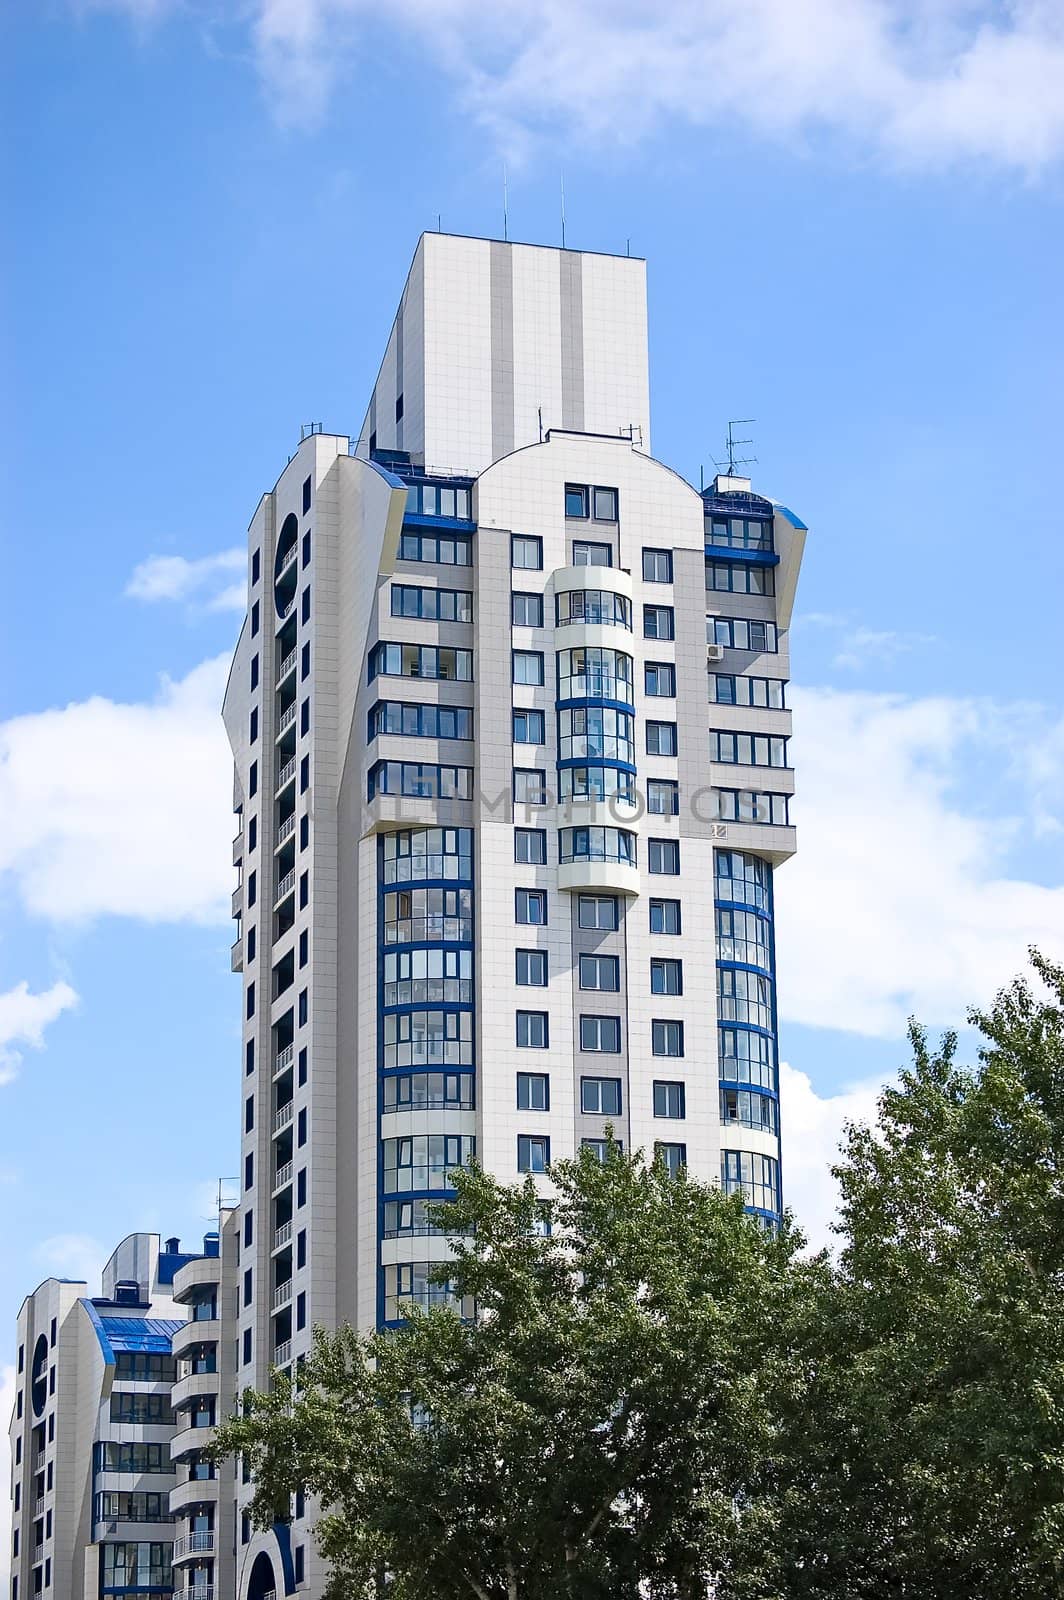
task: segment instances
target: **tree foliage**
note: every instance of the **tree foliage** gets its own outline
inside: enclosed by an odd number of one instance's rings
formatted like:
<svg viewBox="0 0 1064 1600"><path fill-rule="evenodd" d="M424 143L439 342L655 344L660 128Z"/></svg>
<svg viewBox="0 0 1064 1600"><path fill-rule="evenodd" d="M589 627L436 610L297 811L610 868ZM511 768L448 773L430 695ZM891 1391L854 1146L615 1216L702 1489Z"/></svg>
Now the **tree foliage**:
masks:
<svg viewBox="0 0 1064 1600"><path fill-rule="evenodd" d="M533 1183L507 1186L476 1170L458 1174L447 1226L461 1232L447 1275L457 1294L476 1297L474 1323L441 1306L386 1334L318 1333L296 1390L282 1378L219 1432L218 1452L245 1452L256 1476L255 1517L271 1523L299 1488L320 1498L319 1542L332 1567L331 1600L376 1596L385 1572L391 1600L795 1600L1041 1600L1064 1593L1064 971L1032 956L1044 993L1019 980L971 1020L984 1038L975 1068L960 1067L952 1034L935 1049L914 1024L912 1064L881 1097L876 1128L849 1127L836 1171L842 1195L837 1256L809 1257L789 1221L774 1235L743 1214L740 1201L613 1147L602 1166L590 1155L554 1167L553 1231L544 1237Z"/></svg>

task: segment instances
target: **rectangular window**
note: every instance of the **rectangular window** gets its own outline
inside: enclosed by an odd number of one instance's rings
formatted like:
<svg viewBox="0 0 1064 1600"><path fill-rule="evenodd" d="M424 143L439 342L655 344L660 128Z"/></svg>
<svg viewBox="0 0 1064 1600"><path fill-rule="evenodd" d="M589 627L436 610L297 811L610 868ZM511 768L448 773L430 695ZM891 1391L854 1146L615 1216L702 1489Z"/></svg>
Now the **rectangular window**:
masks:
<svg viewBox="0 0 1064 1600"><path fill-rule="evenodd" d="M400 539L399 556L401 560L437 565L454 565L468 567L472 566L472 540L466 537L442 536L404 530Z"/></svg>
<svg viewBox="0 0 1064 1600"><path fill-rule="evenodd" d="M548 1045L548 1015L542 1012L518 1011L516 1015L516 1043L519 1048L547 1049Z"/></svg>
<svg viewBox="0 0 1064 1600"><path fill-rule="evenodd" d="M312 483L312 479L309 475L304 481L302 487L302 510L305 515L311 508Z"/></svg>
<svg viewBox="0 0 1064 1600"><path fill-rule="evenodd" d="M518 949L515 953L516 983L519 986L546 987L548 982L547 951Z"/></svg>
<svg viewBox="0 0 1064 1600"><path fill-rule="evenodd" d="M368 664L369 682L379 676L401 676L429 680L452 681L471 681L473 677L473 655L471 650L440 646L379 642L371 651Z"/></svg>
<svg viewBox="0 0 1064 1600"><path fill-rule="evenodd" d="M251 609L251 628L250 630L252 638L258 634L260 626L260 602L257 600L253 602Z"/></svg>
<svg viewBox="0 0 1064 1600"><path fill-rule="evenodd" d="M574 541L572 547L572 564L576 567L612 567L612 550L610 545L602 542L584 541Z"/></svg>
<svg viewBox="0 0 1064 1600"><path fill-rule="evenodd" d="M621 1111L621 1080L613 1078L582 1077L580 1081L581 1087L581 1111L586 1114L609 1116L619 1115Z"/></svg>
<svg viewBox="0 0 1064 1600"><path fill-rule="evenodd" d="M515 709L513 713L513 743L540 745L545 742L545 714L540 710Z"/></svg>
<svg viewBox="0 0 1064 1600"><path fill-rule="evenodd" d="M651 958L651 993L665 995L678 995L683 994L682 963L679 959L665 958Z"/></svg>
<svg viewBox="0 0 1064 1600"><path fill-rule="evenodd" d="M542 539L537 536L515 535L511 535L511 561L513 569L526 570L542 570L543 564Z"/></svg>
<svg viewBox="0 0 1064 1600"><path fill-rule="evenodd" d="M593 515L595 520L616 522L618 518L618 493L617 488L597 486L593 488Z"/></svg>
<svg viewBox="0 0 1064 1600"><path fill-rule="evenodd" d="M646 724L646 749L648 754L663 756L677 756L677 728L675 722L649 721Z"/></svg>
<svg viewBox="0 0 1064 1600"><path fill-rule="evenodd" d="M648 697L675 698L675 667L670 663L647 662L644 669L645 675L645 692Z"/></svg>
<svg viewBox="0 0 1064 1600"><path fill-rule="evenodd" d="M300 734L305 735L309 732L310 726L310 701L309 697L302 701L300 708Z"/></svg>
<svg viewBox="0 0 1064 1600"><path fill-rule="evenodd" d="M652 639L669 640L674 639L674 613L672 607L648 604L643 606L644 637Z"/></svg>
<svg viewBox="0 0 1064 1600"><path fill-rule="evenodd" d="M550 1142L548 1136L519 1135L517 1140L518 1150L517 1164L519 1173L545 1173L550 1163Z"/></svg>
<svg viewBox="0 0 1064 1600"><path fill-rule="evenodd" d="M771 678L709 673L708 678L708 698L711 703L748 706L770 709L785 709L785 680Z"/></svg>
<svg viewBox="0 0 1064 1600"><path fill-rule="evenodd" d="M254 1127L254 1096L251 1096L246 1099L245 1106L245 1132L250 1133Z"/></svg>
<svg viewBox="0 0 1064 1600"><path fill-rule="evenodd" d="M717 790L717 813L720 820L782 826L789 825L789 796L778 793L763 793L746 791Z"/></svg>
<svg viewBox="0 0 1064 1600"><path fill-rule="evenodd" d="M644 547L642 554L643 562L643 578L644 582L673 583L672 554L669 550Z"/></svg>
<svg viewBox="0 0 1064 1600"><path fill-rule="evenodd" d="M512 654L512 680L514 684L541 686L544 682L544 658L542 652L522 651L514 650Z"/></svg>
<svg viewBox="0 0 1064 1600"><path fill-rule="evenodd" d="M565 516L571 518L587 518L589 514L589 489L587 485L565 484Z"/></svg>
<svg viewBox="0 0 1064 1600"><path fill-rule="evenodd" d="M253 585L259 583L261 572L261 551L257 549L252 553L251 568L251 582Z"/></svg>
<svg viewBox="0 0 1064 1600"><path fill-rule="evenodd" d="M678 1143L655 1142L655 1158L663 1163L670 1176L676 1178L679 1174L681 1169L687 1167L686 1144Z"/></svg>
<svg viewBox="0 0 1064 1600"><path fill-rule="evenodd" d="M303 535L302 546L302 565L304 569L309 566L311 557L311 534L309 531Z"/></svg>
<svg viewBox="0 0 1064 1600"><path fill-rule="evenodd" d="M448 706L429 703L398 701L377 701L369 714L368 737L372 739L382 734L445 739L469 739L473 737L473 710L467 706Z"/></svg>
<svg viewBox="0 0 1064 1600"><path fill-rule="evenodd" d="M730 648L758 653L775 653L778 649L778 637L775 623L747 619L706 616L707 643L715 643Z"/></svg>
<svg viewBox="0 0 1064 1600"><path fill-rule="evenodd" d="M547 1074L518 1072L516 1076L517 1084L517 1109L529 1111L549 1111L549 1078Z"/></svg>
<svg viewBox="0 0 1064 1600"><path fill-rule="evenodd" d="M249 742L253 743L257 741L259 728L259 715L257 707L251 709L249 721Z"/></svg>
<svg viewBox="0 0 1064 1600"><path fill-rule="evenodd" d="M513 795L515 804L538 806L547 804L546 773L544 769L530 769L514 768L513 773Z"/></svg>
<svg viewBox="0 0 1064 1600"><path fill-rule="evenodd" d="M616 929L618 924L617 898L610 896L580 895L578 899L578 926L583 929L612 930Z"/></svg>
<svg viewBox="0 0 1064 1600"><path fill-rule="evenodd" d="M368 781L368 796L370 800L383 794L432 799L471 799L473 794L473 775L471 767L440 766L410 762L382 761L374 764L370 771Z"/></svg>
<svg viewBox="0 0 1064 1600"><path fill-rule="evenodd" d="M591 990L609 992L617 992L619 988L619 958L615 956L601 956L582 953L579 958L579 985L582 990Z"/></svg>
<svg viewBox="0 0 1064 1600"><path fill-rule="evenodd" d="M674 840L650 839L648 843L648 870L651 874L666 875L678 875L680 870L680 861L679 842Z"/></svg>
<svg viewBox="0 0 1064 1600"><path fill-rule="evenodd" d="M546 830L521 828L514 828L514 862L525 864L545 864L547 858L546 847L547 839Z"/></svg>
<svg viewBox="0 0 1064 1600"><path fill-rule="evenodd" d="M391 590L391 615L402 617L468 623L473 622L473 598L471 592L393 583Z"/></svg>
<svg viewBox="0 0 1064 1600"><path fill-rule="evenodd" d="M301 619L304 624L310 621L311 602L311 595L310 588L308 587L303 590L301 598Z"/></svg>
<svg viewBox="0 0 1064 1600"><path fill-rule="evenodd" d="M608 1053L616 1054L620 1052L621 1043L620 1034L620 1017L584 1015L580 1017L580 1049L585 1052Z"/></svg>
<svg viewBox="0 0 1064 1600"><path fill-rule="evenodd" d="M733 731L710 730L710 760L725 764L751 765L784 768L788 766L787 750L788 740L785 736Z"/></svg>
<svg viewBox="0 0 1064 1600"><path fill-rule="evenodd" d="M684 1056L683 1024L679 1021L671 1020L653 1020L652 1025L652 1051L654 1055L678 1058Z"/></svg>
<svg viewBox="0 0 1064 1600"><path fill-rule="evenodd" d="M254 654L251 660L250 673L250 687L253 692L258 687L259 681L259 667L260 659L258 654Z"/></svg>
<svg viewBox="0 0 1064 1600"><path fill-rule="evenodd" d="M679 784L672 780L648 779L646 787L647 812L652 815L679 815Z"/></svg>
<svg viewBox="0 0 1064 1600"><path fill-rule="evenodd" d="M653 1081L653 1113L656 1118L679 1120L684 1119L686 1114L685 1099L685 1083L674 1081Z"/></svg>
<svg viewBox="0 0 1064 1600"><path fill-rule="evenodd" d="M300 676L303 681L309 676L310 670L310 641L304 643L301 650L301 657Z"/></svg>
<svg viewBox="0 0 1064 1600"><path fill-rule="evenodd" d="M773 569L765 565L741 562L730 562L724 563L707 561L705 567L705 585L708 592L727 592L758 595L771 597L775 594Z"/></svg>
<svg viewBox="0 0 1064 1600"><path fill-rule="evenodd" d="M525 592L514 592L511 597L512 626L539 627L543 626L543 595Z"/></svg>
<svg viewBox="0 0 1064 1600"><path fill-rule="evenodd" d="M610 1145L608 1139L584 1138L581 1141L581 1150L589 1152L599 1163L604 1165L608 1158ZM623 1141L614 1139L614 1147L619 1151L623 1151Z"/></svg>
<svg viewBox="0 0 1064 1600"><path fill-rule="evenodd" d="M547 924L547 894L545 890L537 889L519 889L515 890L515 920L520 925L531 925L542 926Z"/></svg>

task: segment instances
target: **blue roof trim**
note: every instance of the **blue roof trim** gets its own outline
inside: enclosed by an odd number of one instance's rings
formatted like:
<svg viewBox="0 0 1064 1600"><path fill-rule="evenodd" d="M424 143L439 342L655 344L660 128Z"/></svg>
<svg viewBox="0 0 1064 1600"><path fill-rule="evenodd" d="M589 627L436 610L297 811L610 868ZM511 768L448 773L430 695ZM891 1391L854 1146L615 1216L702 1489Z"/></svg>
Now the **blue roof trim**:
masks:
<svg viewBox="0 0 1064 1600"><path fill-rule="evenodd" d="M84 1307L97 1336L106 1364L115 1365L115 1354L100 1317L91 1300L84 1299L80 1302Z"/></svg>
<svg viewBox="0 0 1064 1600"><path fill-rule="evenodd" d="M99 1318L99 1336L107 1341L109 1348L113 1351L170 1354L172 1336L186 1325L183 1320L178 1320L135 1317L105 1317Z"/></svg>
<svg viewBox="0 0 1064 1600"><path fill-rule="evenodd" d="M717 546L706 542L704 548L706 561L751 565L774 566L779 564L780 558L778 554L768 551Z"/></svg>
<svg viewBox="0 0 1064 1600"><path fill-rule="evenodd" d="M804 531L808 531L807 525L792 511L787 507L777 502L773 502L775 512L785 515L795 528Z"/></svg>
<svg viewBox="0 0 1064 1600"><path fill-rule="evenodd" d="M176 1272L193 1260L203 1259L196 1253L177 1253L161 1252L158 1259L158 1277L160 1285L172 1285Z"/></svg>
<svg viewBox="0 0 1064 1600"><path fill-rule="evenodd" d="M354 457L380 475L392 489L399 488L405 491L408 486L404 480L384 467L377 461L360 457Z"/></svg>

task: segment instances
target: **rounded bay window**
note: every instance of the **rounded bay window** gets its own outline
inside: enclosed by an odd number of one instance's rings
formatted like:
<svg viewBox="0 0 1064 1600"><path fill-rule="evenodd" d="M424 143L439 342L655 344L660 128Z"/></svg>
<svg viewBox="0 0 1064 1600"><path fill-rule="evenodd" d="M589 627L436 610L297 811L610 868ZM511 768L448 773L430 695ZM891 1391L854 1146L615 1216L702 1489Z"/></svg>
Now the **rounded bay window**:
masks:
<svg viewBox="0 0 1064 1600"><path fill-rule="evenodd" d="M559 863L563 865L578 861L599 861L621 863L635 867L637 862L637 839L635 834L625 829L596 825L585 827L573 827L560 830L559 841Z"/></svg>
<svg viewBox="0 0 1064 1600"><path fill-rule="evenodd" d="M615 701L634 709L634 661L631 655L609 647L590 645L561 649L557 655L557 697L559 702L584 699Z"/></svg>
<svg viewBox="0 0 1064 1600"><path fill-rule="evenodd" d="M556 593L556 625L561 626L583 624L603 626L618 626L632 632L632 602L628 596L603 589L578 589Z"/></svg>

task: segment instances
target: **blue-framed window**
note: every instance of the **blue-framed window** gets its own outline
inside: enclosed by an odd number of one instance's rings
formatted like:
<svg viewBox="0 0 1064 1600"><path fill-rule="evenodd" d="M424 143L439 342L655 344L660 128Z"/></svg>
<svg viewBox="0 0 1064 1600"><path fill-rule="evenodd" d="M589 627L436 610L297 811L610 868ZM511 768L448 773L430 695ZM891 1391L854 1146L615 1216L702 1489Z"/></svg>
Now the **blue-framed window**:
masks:
<svg viewBox="0 0 1064 1600"><path fill-rule="evenodd" d="M772 519L737 517L707 516L705 520L705 543L722 548L773 552Z"/></svg>
<svg viewBox="0 0 1064 1600"><path fill-rule="evenodd" d="M675 757L678 751L677 727L676 722L648 720L645 725L646 749L648 754L660 756Z"/></svg>
<svg viewBox="0 0 1064 1600"><path fill-rule="evenodd" d="M515 1041L518 1048L527 1049L547 1049L549 1045L549 1019L547 1013L539 1011L518 1010L515 1019Z"/></svg>
<svg viewBox="0 0 1064 1600"><path fill-rule="evenodd" d="M543 926L547 925L547 891L543 889L531 889L517 888L515 892L515 921L520 925Z"/></svg>
<svg viewBox="0 0 1064 1600"><path fill-rule="evenodd" d="M774 1040L765 1034L737 1027L721 1027L719 1031L720 1039L720 1055L719 1074L722 1081L763 1088L775 1093L778 1088Z"/></svg>
<svg viewBox="0 0 1064 1600"><path fill-rule="evenodd" d="M391 1323L401 1321L412 1304L425 1311L438 1307L453 1307L464 1319L471 1320L475 1315L475 1304L472 1297L459 1298L456 1290L449 1279L442 1284L434 1281L439 1262L424 1262L402 1263L384 1268L384 1321Z"/></svg>
<svg viewBox="0 0 1064 1600"><path fill-rule="evenodd" d="M518 1110L535 1111L550 1111L549 1076L545 1073L517 1072L516 1077L516 1105Z"/></svg>
<svg viewBox="0 0 1064 1600"><path fill-rule="evenodd" d="M788 766L787 752L788 740L785 736L725 730L710 730L710 759L720 763L784 768Z"/></svg>
<svg viewBox="0 0 1064 1600"><path fill-rule="evenodd" d="M516 827L514 831L514 861L520 864L543 865L547 860L547 830Z"/></svg>
<svg viewBox="0 0 1064 1600"><path fill-rule="evenodd" d="M419 1198L409 1198L388 1201L384 1204L382 1237L386 1239L405 1237L427 1237L453 1235L456 1229L445 1220L441 1224L432 1219L432 1210L444 1201Z"/></svg>
<svg viewBox="0 0 1064 1600"><path fill-rule="evenodd" d="M398 555L401 560L434 565L472 567L472 540L471 536L434 534L405 529L401 534Z"/></svg>
<svg viewBox="0 0 1064 1600"><path fill-rule="evenodd" d="M716 955L718 961L736 962L772 971L772 957L771 925L767 918L754 912L718 906L716 910Z"/></svg>
<svg viewBox="0 0 1064 1600"><path fill-rule="evenodd" d="M550 1163L550 1136L523 1134L517 1136L517 1170L521 1173L541 1174L546 1172Z"/></svg>
<svg viewBox="0 0 1064 1600"><path fill-rule="evenodd" d="M513 768L513 803L533 806L543 806L548 804L549 798L546 782L546 773L544 769Z"/></svg>
<svg viewBox="0 0 1064 1600"><path fill-rule="evenodd" d="M769 565L739 562L712 562L707 560L705 566L706 591L719 592L728 592L768 596L775 595L774 568Z"/></svg>
<svg viewBox="0 0 1064 1600"><path fill-rule="evenodd" d="M545 716L543 710L527 709L514 709L512 716L512 735L514 743L540 745L545 742Z"/></svg>
<svg viewBox="0 0 1064 1600"><path fill-rule="evenodd" d="M173 1586L171 1564L172 1542L146 1541L142 1542L105 1542L102 1547L100 1584L104 1593L140 1589L170 1590Z"/></svg>
<svg viewBox="0 0 1064 1600"><path fill-rule="evenodd" d="M747 971L741 968L717 967L717 985L719 1016L722 1022L744 1022L768 1030L773 1027L773 982L768 976Z"/></svg>
<svg viewBox="0 0 1064 1600"><path fill-rule="evenodd" d="M471 739L473 735L473 708L464 706L447 706L428 703L393 701L378 701L371 710L369 720L369 739L382 734L443 739Z"/></svg>
<svg viewBox="0 0 1064 1600"><path fill-rule="evenodd" d="M452 949L432 948L387 952L383 959L383 1003L385 1007L404 1006L471 1004L473 999L473 951L467 948Z"/></svg>
<svg viewBox="0 0 1064 1600"><path fill-rule="evenodd" d="M786 680L744 675L709 673L708 678L708 698L711 703L748 706L770 709L785 709Z"/></svg>
<svg viewBox="0 0 1064 1600"><path fill-rule="evenodd" d="M409 585L393 582L391 588L391 615L400 617L468 623L473 622L473 596L471 592Z"/></svg>
<svg viewBox="0 0 1064 1600"><path fill-rule="evenodd" d="M670 584L673 580L673 561L672 552L667 549L644 547L642 553L642 574L644 582Z"/></svg>
<svg viewBox="0 0 1064 1600"><path fill-rule="evenodd" d="M519 685L542 686L544 682L544 658L542 652L536 651L514 650L512 654L512 682Z"/></svg>
<svg viewBox="0 0 1064 1600"><path fill-rule="evenodd" d="M645 604L643 608L643 631L645 639L672 640L675 635L674 612L671 606Z"/></svg>
<svg viewBox="0 0 1064 1600"><path fill-rule="evenodd" d="M561 829L559 836L559 863L564 864L578 860L614 862L635 866L637 857L637 836L630 831L604 825Z"/></svg>
<svg viewBox="0 0 1064 1600"><path fill-rule="evenodd" d="M381 920L382 941L387 945L430 942L467 942L473 938L473 890L469 887L416 887L398 889L384 893Z"/></svg>
<svg viewBox="0 0 1064 1600"><path fill-rule="evenodd" d="M593 1077L587 1076L580 1079L581 1101L581 1111L585 1114L608 1116L620 1116L622 1105L622 1087L620 1078L606 1077ZM619 1019L607 1018L598 1020L617 1023L619 1029ZM589 1018L582 1018L581 1022L594 1020Z"/></svg>
<svg viewBox="0 0 1064 1600"><path fill-rule="evenodd" d="M679 785L677 781L657 778L648 778L646 784L646 807L649 815L679 815Z"/></svg>
<svg viewBox="0 0 1064 1600"><path fill-rule="evenodd" d="M653 1085L653 1114L655 1118L670 1120L684 1120L686 1115L686 1091L683 1081L654 1080Z"/></svg>
<svg viewBox="0 0 1064 1600"><path fill-rule="evenodd" d="M780 1206L779 1162L771 1157L750 1151L721 1150L721 1183L726 1194L741 1193L747 1206L778 1214Z"/></svg>
<svg viewBox="0 0 1064 1600"><path fill-rule="evenodd" d="M562 800L597 801L609 801L615 799L634 804L636 800L635 775L618 767L595 764L562 768L559 774L559 795Z"/></svg>
<svg viewBox="0 0 1064 1600"><path fill-rule="evenodd" d="M778 1103L774 1098L756 1091L722 1086L720 1090L720 1120L723 1127L735 1126L772 1135L779 1135Z"/></svg>
<svg viewBox="0 0 1064 1600"><path fill-rule="evenodd" d="M455 1169L469 1164L475 1154L475 1138L470 1135L431 1133L382 1140L382 1169L385 1194L409 1191L429 1191L450 1188L450 1173Z"/></svg>
<svg viewBox="0 0 1064 1600"><path fill-rule="evenodd" d="M622 627L628 631L632 631L632 603L627 597L609 590L581 589L556 593L556 622L558 626L581 624Z"/></svg>
<svg viewBox="0 0 1064 1600"><path fill-rule="evenodd" d="M651 934L679 935L682 929L681 912L681 901L674 899L654 898L649 901L649 924Z"/></svg>
<svg viewBox="0 0 1064 1600"><path fill-rule="evenodd" d="M772 622L741 618L706 617L707 642L719 644L724 647L760 653L776 653L778 649L778 636L776 624Z"/></svg>
<svg viewBox="0 0 1064 1600"><path fill-rule="evenodd" d="M511 567L517 570L543 570L543 542L540 536L511 534Z"/></svg>
<svg viewBox="0 0 1064 1600"><path fill-rule="evenodd" d="M615 955L608 955L581 953L579 957L579 986L581 990L600 992L618 992L620 987L619 974L619 957Z"/></svg>
<svg viewBox="0 0 1064 1600"><path fill-rule="evenodd" d="M675 698L676 689L675 682L675 667L672 663L646 662L644 666L645 694L649 697Z"/></svg>
<svg viewBox="0 0 1064 1600"><path fill-rule="evenodd" d="M781 826L787 826L789 822L789 798L786 794L721 789L716 791L719 818L724 821Z"/></svg>
<svg viewBox="0 0 1064 1600"><path fill-rule="evenodd" d="M648 843L648 871L653 874L670 875L678 875L680 871L680 848L678 840L650 839Z"/></svg>
<svg viewBox="0 0 1064 1600"><path fill-rule="evenodd" d="M374 764L368 775L368 798L372 801L378 794L433 799L471 799L473 794L473 772L471 768L399 761L382 761Z"/></svg>
<svg viewBox="0 0 1064 1600"><path fill-rule="evenodd" d="M586 1151L600 1164L605 1165L609 1158L610 1142L606 1138L584 1137L581 1141L581 1152ZM614 1149L619 1153L623 1152L623 1141L616 1138L613 1142Z"/></svg>
<svg viewBox="0 0 1064 1600"><path fill-rule="evenodd" d="M619 1054L621 1049L621 1025L619 1016L582 1015L579 1020L579 1031L580 1051L590 1053ZM601 1080L581 1080L588 1082L598 1082Z"/></svg>
<svg viewBox="0 0 1064 1600"><path fill-rule="evenodd" d="M471 650L444 646L398 643L382 641L373 647L369 657L369 682L379 676L399 676L437 681L473 681L473 654Z"/></svg>
<svg viewBox="0 0 1064 1600"><path fill-rule="evenodd" d="M634 663L631 655L604 645L561 649L557 654L558 700L585 699L583 698L614 700L631 705L634 697Z"/></svg>
<svg viewBox="0 0 1064 1600"><path fill-rule="evenodd" d="M383 836L381 851L381 882L388 885L438 879L472 880L472 830L468 828L448 828L428 827L391 831Z"/></svg>
<svg viewBox="0 0 1064 1600"><path fill-rule="evenodd" d="M656 1056L663 1057L680 1058L684 1056L684 1029L682 1021L675 1019L654 1019L652 1023L652 1053Z"/></svg>
<svg viewBox="0 0 1064 1600"><path fill-rule="evenodd" d="M388 1073L382 1080L382 1105L385 1112L431 1109L450 1109L471 1110L475 1108L475 1079L472 1072L437 1072ZM436 1013L443 1017L472 1025L471 1013ZM410 1014L394 1014L385 1018L385 1022L402 1023L410 1021ZM428 1013L415 1014L423 1016L432 1015Z"/></svg>
<svg viewBox="0 0 1064 1600"><path fill-rule="evenodd" d="M685 1143L655 1141L654 1150L655 1159L663 1164L670 1177L676 1178L687 1165L687 1148Z"/></svg>
<svg viewBox="0 0 1064 1600"><path fill-rule="evenodd" d="M518 987L548 987L548 959L546 951L535 949L516 949L515 954L515 981Z"/></svg>
<svg viewBox="0 0 1064 1600"><path fill-rule="evenodd" d="M513 626L530 627L542 627L544 616L543 595L539 593L514 591L511 596L511 621Z"/></svg>
<svg viewBox="0 0 1064 1600"><path fill-rule="evenodd" d="M681 995L683 991L683 975L682 960L675 958L653 957L650 963L651 993L658 995Z"/></svg>
<svg viewBox="0 0 1064 1600"><path fill-rule="evenodd" d="M411 515L437 516L465 520L471 520L471 490L470 486L428 482L410 484L407 491L406 512Z"/></svg>
<svg viewBox="0 0 1064 1600"><path fill-rule="evenodd" d="M715 895L718 900L734 902L767 913L771 912L772 872L771 864L759 857L741 851L717 850L715 854Z"/></svg>
<svg viewBox="0 0 1064 1600"><path fill-rule="evenodd" d="M596 758L622 761L631 764L635 762L635 720L632 713L613 707L592 705L562 708L558 713L558 758L562 760Z"/></svg>

